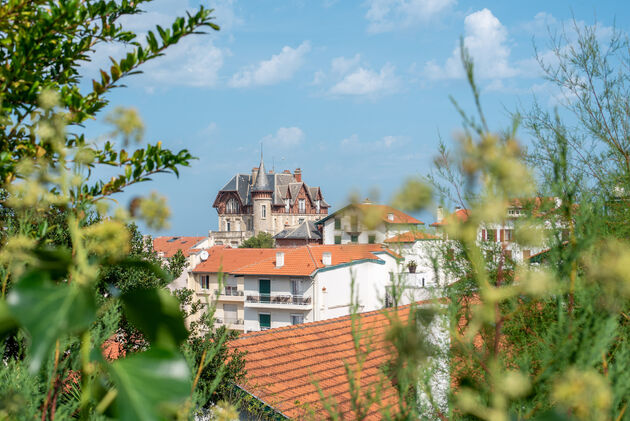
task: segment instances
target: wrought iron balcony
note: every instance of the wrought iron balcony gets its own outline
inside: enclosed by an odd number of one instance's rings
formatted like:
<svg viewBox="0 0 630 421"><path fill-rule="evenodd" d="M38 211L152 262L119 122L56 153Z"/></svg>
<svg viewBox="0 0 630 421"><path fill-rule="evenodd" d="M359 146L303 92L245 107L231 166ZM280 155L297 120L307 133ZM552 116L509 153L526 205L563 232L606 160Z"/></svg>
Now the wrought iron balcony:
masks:
<svg viewBox="0 0 630 421"><path fill-rule="evenodd" d="M220 291L217 289L214 290L215 295L236 296L243 296L244 294L242 290L237 290L234 288L224 288L224 289Z"/></svg>
<svg viewBox="0 0 630 421"><path fill-rule="evenodd" d="M215 323L218 324L223 325L221 324L230 325L243 325L245 320L241 319L227 318L223 319L219 318L215 318Z"/></svg>
<svg viewBox="0 0 630 421"><path fill-rule="evenodd" d="M246 300L247 303L275 304L282 305L311 305L311 297L304 297L300 295L293 295L289 294L283 295L259 294L253 295L247 295Z"/></svg>

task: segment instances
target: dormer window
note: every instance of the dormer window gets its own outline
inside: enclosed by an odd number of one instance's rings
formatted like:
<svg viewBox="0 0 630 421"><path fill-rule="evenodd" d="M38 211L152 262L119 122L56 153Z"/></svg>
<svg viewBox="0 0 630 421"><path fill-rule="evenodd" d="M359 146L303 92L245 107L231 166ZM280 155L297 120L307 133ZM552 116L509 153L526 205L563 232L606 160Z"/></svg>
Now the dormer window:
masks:
<svg viewBox="0 0 630 421"><path fill-rule="evenodd" d="M394 214L392 213L388 213L387 217L389 221L394 221Z"/></svg>
<svg viewBox="0 0 630 421"><path fill-rule="evenodd" d="M320 213L321 201L318 199L316 202L316 212L319 214Z"/></svg>
<svg viewBox="0 0 630 421"><path fill-rule="evenodd" d="M305 200L303 199L299 199L299 213L305 213Z"/></svg>
<svg viewBox="0 0 630 421"><path fill-rule="evenodd" d="M290 209L290 202L289 198L286 198L285 201L285 213L289 213Z"/></svg>
<svg viewBox="0 0 630 421"><path fill-rule="evenodd" d="M235 198L231 198L227 201L226 206L226 213L234 214L239 213L240 209L240 207L238 202Z"/></svg>

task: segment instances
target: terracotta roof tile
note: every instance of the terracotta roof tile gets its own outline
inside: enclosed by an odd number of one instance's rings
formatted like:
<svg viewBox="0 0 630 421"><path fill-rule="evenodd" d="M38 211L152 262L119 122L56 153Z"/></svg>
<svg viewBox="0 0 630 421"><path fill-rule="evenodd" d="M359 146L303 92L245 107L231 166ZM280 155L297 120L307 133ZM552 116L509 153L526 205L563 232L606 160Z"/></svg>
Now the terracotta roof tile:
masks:
<svg viewBox="0 0 630 421"><path fill-rule="evenodd" d="M379 244L347 244L345 245L309 245L300 247L288 248L260 249L233 249L222 246L216 246L208 250L209 256L207 260L201 263L194 269L194 273L214 273L221 272L243 275L275 275L298 276L309 276L315 271L324 267L322 261L324 252L331 253L332 266L363 260L371 260L376 261L380 259L376 253L384 252L398 258L395 253ZM276 255L279 251L284 253L284 265L276 267Z"/></svg>
<svg viewBox="0 0 630 421"><path fill-rule="evenodd" d="M247 377L240 387L290 418L302 418L310 411L321 414L323 408L315 383L321 388L324 394L335 402L344 414L343 419L353 419L350 402L350 395L344 361L354 367L357 363L352 334L352 324L350 316L309 323L247 334L229 343L229 347L247 351L246 364ZM381 419L381 410L387 408L393 410L398 402L397 392L389 379L384 376L382 368L391 357L394 350L385 338L391 310L381 310L360 314L363 339L371 341L372 351L368 354L361 376L362 391L377 385L382 387L381 399L371 407L368 419ZM409 315L410 305L396 309L400 321L406 321Z"/></svg>
<svg viewBox="0 0 630 421"><path fill-rule="evenodd" d="M429 225L433 227L438 227L446 225L456 217L460 222L466 222L470 214L470 210L466 209L457 209L456 211L448 215L441 221L436 222Z"/></svg>
<svg viewBox="0 0 630 421"><path fill-rule="evenodd" d="M195 252L194 246L208 237L193 237L161 236L153 239L153 247L156 252L160 253L164 253L163 257L169 258L175 255L178 250L181 250L186 257Z"/></svg>
<svg viewBox="0 0 630 421"><path fill-rule="evenodd" d="M423 225L425 223L397 209L387 205L373 204L363 203L355 205L360 209L365 212L371 212L375 209L379 209L382 215L381 216L383 221L390 224L419 224ZM389 219L389 214L392 214L393 219Z"/></svg>
<svg viewBox="0 0 630 421"><path fill-rule="evenodd" d="M429 240L440 239L441 237L431 234L417 231L417 232L408 231L408 232L403 233L393 237L389 238L384 241L386 243L410 243L414 242L418 240Z"/></svg>

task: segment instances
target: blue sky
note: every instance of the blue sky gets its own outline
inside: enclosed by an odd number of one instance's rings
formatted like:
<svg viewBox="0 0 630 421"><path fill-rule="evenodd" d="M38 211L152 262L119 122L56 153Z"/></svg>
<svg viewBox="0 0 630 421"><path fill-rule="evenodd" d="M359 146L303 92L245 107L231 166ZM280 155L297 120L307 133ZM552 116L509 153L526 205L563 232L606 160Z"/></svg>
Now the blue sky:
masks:
<svg viewBox="0 0 630 421"><path fill-rule="evenodd" d="M199 158L179 176L159 175L151 182L135 186L117 198L124 206L132 196L157 191L167 197L172 214L170 228L154 235L201 235L217 227L217 213L211 206L218 190L237 172L248 172L258 164L262 141L267 169L279 170L301 168L305 182L320 187L333 209L341 208L353 192L386 202L407 177L428 174L441 135L448 143L461 121L449 99L450 94L472 113L470 94L464 79L457 49L461 35L475 60L482 99L491 127L499 130L509 125L509 112L530 103L534 95L550 108L557 104L560 93L546 83L534 58L534 42L543 56L548 58L549 32L570 27L572 19L589 25L597 21L603 38L614 24L626 32L630 6L620 1L531 1L397 0L344 1L340 0L253 1L223 0L216 1L156 0L144 14L124 21L140 33L202 4L215 8L216 22L223 30L186 39L161 58L144 67L145 73L126 80L127 87L113 91L109 110L116 106L136 107L146 125L145 140L152 143L161 140L166 147L177 150L185 148ZM109 55L120 57L125 47L113 46L98 50L83 71L87 84ZM87 125L87 133L94 138L108 131L98 120ZM434 221L429 212L418 215L428 224ZM520 131L521 139L527 144L527 133Z"/></svg>

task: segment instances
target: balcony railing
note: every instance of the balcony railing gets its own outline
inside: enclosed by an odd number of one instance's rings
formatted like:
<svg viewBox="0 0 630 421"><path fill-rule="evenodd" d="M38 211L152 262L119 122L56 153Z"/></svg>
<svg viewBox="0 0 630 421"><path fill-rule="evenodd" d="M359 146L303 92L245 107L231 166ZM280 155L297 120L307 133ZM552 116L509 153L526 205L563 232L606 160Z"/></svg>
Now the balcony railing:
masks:
<svg viewBox="0 0 630 421"><path fill-rule="evenodd" d="M282 295L260 294L255 295L247 295L246 302L250 303L254 303L286 305L307 305L311 304L311 297L304 297L300 295Z"/></svg>
<svg viewBox="0 0 630 421"><path fill-rule="evenodd" d="M244 294L242 290L238 290L229 288L224 288L224 289L220 291L217 289L214 290L215 295L219 295L234 296L243 296Z"/></svg>
<svg viewBox="0 0 630 421"><path fill-rule="evenodd" d="M216 324L235 325L243 325L245 320L241 319L237 319L229 318L223 319L219 318L215 318L215 322Z"/></svg>

